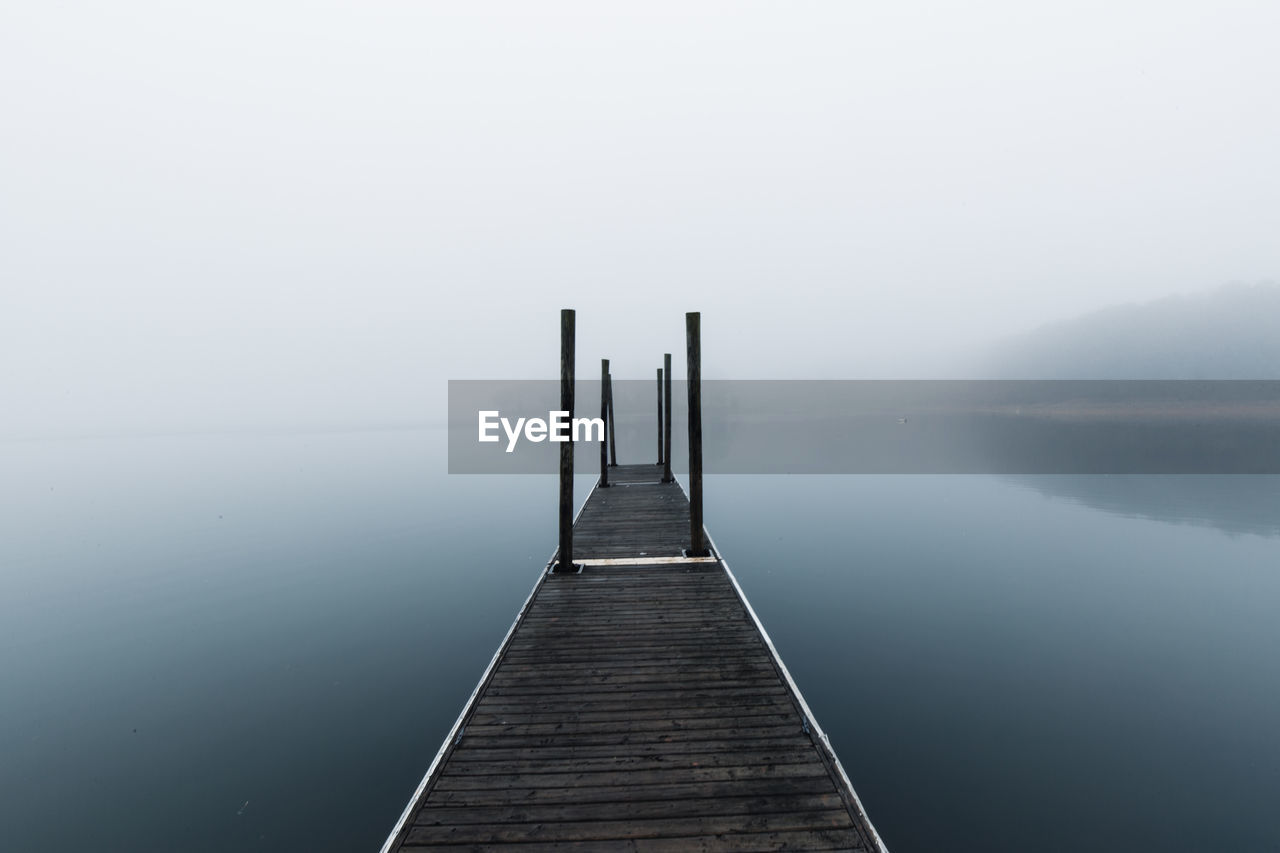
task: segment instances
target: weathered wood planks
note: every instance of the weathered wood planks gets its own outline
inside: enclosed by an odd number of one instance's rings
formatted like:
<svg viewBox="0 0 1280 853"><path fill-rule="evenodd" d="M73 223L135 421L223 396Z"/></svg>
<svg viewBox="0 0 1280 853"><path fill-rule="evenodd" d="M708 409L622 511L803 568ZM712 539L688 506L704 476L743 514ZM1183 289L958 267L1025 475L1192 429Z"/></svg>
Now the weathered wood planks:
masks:
<svg viewBox="0 0 1280 853"><path fill-rule="evenodd" d="M677 483L660 484L661 466L650 464L612 467L610 489L594 489L573 529L575 555L580 558L628 558L629 564L584 567L580 574L545 573L460 721L384 850L625 850L629 851L884 850L800 698L725 567L720 562L645 564L646 558L680 556L688 541L689 505Z"/></svg>

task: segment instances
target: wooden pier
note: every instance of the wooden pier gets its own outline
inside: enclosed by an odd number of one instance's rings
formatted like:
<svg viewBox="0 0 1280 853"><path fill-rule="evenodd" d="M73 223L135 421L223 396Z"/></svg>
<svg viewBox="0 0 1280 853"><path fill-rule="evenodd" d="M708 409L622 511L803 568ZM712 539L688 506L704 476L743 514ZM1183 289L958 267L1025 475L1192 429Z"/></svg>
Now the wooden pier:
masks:
<svg viewBox="0 0 1280 853"><path fill-rule="evenodd" d="M727 565L703 529L691 532L691 506L681 485L670 477L670 388L667 384L663 463L613 466L601 455L601 477L561 544L572 548L573 563L552 557L384 846L383 851L451 850L706 851L822 850L885 851L840 764Z"/></svg>

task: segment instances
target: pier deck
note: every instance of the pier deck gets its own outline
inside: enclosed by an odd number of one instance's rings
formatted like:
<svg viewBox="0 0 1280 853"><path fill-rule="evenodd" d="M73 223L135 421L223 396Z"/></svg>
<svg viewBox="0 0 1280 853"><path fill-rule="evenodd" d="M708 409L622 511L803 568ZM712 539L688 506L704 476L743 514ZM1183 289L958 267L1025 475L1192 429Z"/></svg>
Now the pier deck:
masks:
<svg viewBox="0 0 1280 853"><path fill-rule="evenodd" d="M696 560L681 557L689 536L689 505L678 483L660 484L662 468L652 464L610 467L610 488L593 490L574 526L575 560L584 564L581 574L544 573L383 850L466 849L625 851L884 850L847 779L729 570L718 556Z"/></svg>

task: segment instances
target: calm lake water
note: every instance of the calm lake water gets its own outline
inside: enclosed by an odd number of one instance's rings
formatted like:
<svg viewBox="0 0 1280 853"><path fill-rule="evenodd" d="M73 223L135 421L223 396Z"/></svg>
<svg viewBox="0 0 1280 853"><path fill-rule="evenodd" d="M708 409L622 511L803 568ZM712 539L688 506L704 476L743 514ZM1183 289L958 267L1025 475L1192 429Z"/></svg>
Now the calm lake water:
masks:
<svg viewBox="0 0 1280 853"><path fill-rule="evenodd" d="M196 435L0 442L0 848L7 850L202 851L254 850L375 851L390 830L555 545L555 484L551 476L446 476L443 433L407 430L336 433ZM706 521L850 774L873 820L892 850L1280 851L1280 617L1280 477L1213 477L721 476L706 482ZM579 477L579 502L594 480Z"/></svg>

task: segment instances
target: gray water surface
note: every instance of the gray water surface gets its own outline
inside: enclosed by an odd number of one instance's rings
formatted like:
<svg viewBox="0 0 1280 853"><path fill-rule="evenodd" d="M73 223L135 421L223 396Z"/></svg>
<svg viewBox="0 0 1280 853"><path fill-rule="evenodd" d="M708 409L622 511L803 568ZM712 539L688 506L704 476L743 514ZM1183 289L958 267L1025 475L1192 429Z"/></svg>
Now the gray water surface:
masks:
<svg viewBox="0 0 1280 853"><path fill-rule="evenodd" d="M0 848L27 852L92 846L106 851L376 850L396 820L555 544L555 480L539 476L447 476L440 430L114 437L0 443ZM719 476L706 483L706 521L842 760L891 850L1277 850L1280 845L1273 800L1280 787L1280 477L1000 478L968 476ZM594 480L579 477L579 502Z"/></svg>

